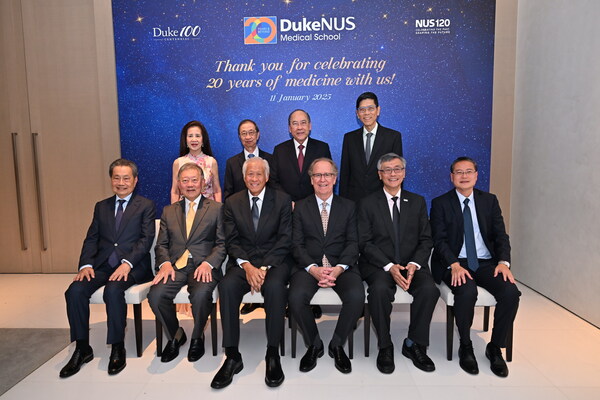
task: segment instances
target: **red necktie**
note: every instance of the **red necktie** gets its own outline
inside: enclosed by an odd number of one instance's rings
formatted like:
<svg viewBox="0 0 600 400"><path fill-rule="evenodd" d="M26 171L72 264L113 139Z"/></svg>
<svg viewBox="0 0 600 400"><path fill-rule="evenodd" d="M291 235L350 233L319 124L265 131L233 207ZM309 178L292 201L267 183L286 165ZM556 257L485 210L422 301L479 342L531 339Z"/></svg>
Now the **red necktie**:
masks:
<svg viewBox="0 0 600 400"><path fill-rule="evenodd" d="M302 172L304 160L304 155L302 149L303 151L304 147L303 145L299 145L298 147L299 151L298 156L298 165L300 172Z"/></svg>

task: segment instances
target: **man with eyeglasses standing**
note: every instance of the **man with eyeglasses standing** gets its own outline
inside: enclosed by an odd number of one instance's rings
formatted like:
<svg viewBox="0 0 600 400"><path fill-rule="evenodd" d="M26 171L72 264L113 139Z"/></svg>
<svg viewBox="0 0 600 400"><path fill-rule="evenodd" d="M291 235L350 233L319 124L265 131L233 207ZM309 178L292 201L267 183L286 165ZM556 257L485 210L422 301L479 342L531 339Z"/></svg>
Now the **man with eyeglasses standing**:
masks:
<svg viewBox="0 0 600 400"><path fill-rule="evenodd" d="M243 151L227 160L224 181L224 193L223 202L233 194L246 189L242 168L245 161L254 157L261 157L272 165L272 154L259 149L257 145L260 137L260 131L256 123L252 120L248 119L243 119L238 126L238 133L240 141L243 147ZM243 304L239 314L245 315L262 306L261 304L255 303ZM267 182L267 186L270 186L270 182Z"/></svg>
<svg viewBox="0 0 600 400"><path fill-rule="evenodd" d="M439 296L439 292L429 270L428 263L433 243L424 197L400 188L406 173L406 160L393 152L381 157L378 162L379 177L383 183L383 189L375 192L359 202L358 222L360 255L359 264L361 274L368 285L368 301L378 338L379 353L377 359L377 367L380 372L388 374L394 372L394 349L390 333L390 325L392 306L397 286L413 296L413 301L410 307L410 321L407 338L403 341L402 354L411 360L416 367L426 372L435 371L435 365L427 355L431 318Z"/></svg>
<svg viewBox="0 0 600 400"><path fill-rule="evenodd" d="M377 162L382 155L392 152L402 157L402 140L400 132L381 126L377 120L381 111L377 96L371 92L365 92L360 95L356 102L356 114L363 126L356 130L344 134L341 161L339 195L357 201L364 197L381 189L382 185L378 177Z"/></svg>
<svg viewBox="0 0 600 400"><path fill-rule="evenodd" d="M258 142L260 138L260 130L256 123L252 120L248 119L243 119L238 126L238 136L243 147L243 151L228 159L226 165L224 184L224 196L223 201L233 194L246 189L242 169L243 164L247 159L255 157L260 157L272 164L272 155L258 148Z"/></svg>
<svg viewBox="0 0 600 400"><path fill-rule="evenodd" d="M478 285L489 291L496 299L492 337L484 353L489 360L492 372L498 376L507 377L508 369L502 355L501 348L505 346L508 333L513 324L518 307L520 294L510 268L510 243L505 227L499 203L495 195L475 189L478 175L476 161L467 157L459 157L452 164L450 178L455 188L433 200L431 210L431 221L434 243L434 251L432 259L432 270L435 281L439 283L443 281L453 291L456 322L460 337L459 366L468 373L477 375L479 371L470 336L470 330L473 320Z"/></svg>
<svg viewBox="0 0 600 400"><path fill-rule="evenodd" d="M298 270L291 276L288 302L292 315L299 325L308 349L300 362L300 371L308 372L316 366L318 358L324 354L324 346L319 334L309 303L319 288L330 288L336 292L343 303L333 336L327 348L329 356L333 358L335 367L342 373L351 373L351 362L342 348L364 307L364 290L356 262L358 258L358 241L355 203L332 193L337 177L337 167L331 159L319 158L308 168L315 194L297 202L293 215L292 251Z"/></svg>

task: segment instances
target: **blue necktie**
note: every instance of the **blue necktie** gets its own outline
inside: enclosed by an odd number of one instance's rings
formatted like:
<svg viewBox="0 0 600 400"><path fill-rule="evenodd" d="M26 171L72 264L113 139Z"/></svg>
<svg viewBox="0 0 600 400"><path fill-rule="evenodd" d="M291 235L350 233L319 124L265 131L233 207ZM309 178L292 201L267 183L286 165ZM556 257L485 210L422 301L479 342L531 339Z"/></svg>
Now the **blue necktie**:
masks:
<svg viewBox="0 0 600 400"><path fill-rule="evenodd" d="M464 223L465 247L466 245L467 258L468 266L472 271L476 271L479 267L473 227L473 221L469 205L469 200L470 199L466 198L463 203L464 203L463 215Z"/></svg>
<svg viewBox="0 0 600 400"><path fill-rule="evenodd" d="M257 229L259 221L259 212L257 204L257 202L259 199L259 197L252 197L252 201L253 201L251 212L252 212L252 218L255 231L257 231Z"/></svg>
<svg viewBox="0 0 600 400"><path fill-rule="evenodd" d="M252 153L248 154L248 159L255 157L256 156Z"/></svg>
<svg viewBox="0 0 600 400"><path fill-rule="evenodd" d="M123 205L125 202L125 200L119 198L118 203L119 203L115 217L115 233L118 232L123 215L124 210L123 209ZM120 263L115 249L110 256L108 261L110 266L114 268L118 266Z"/></svg>

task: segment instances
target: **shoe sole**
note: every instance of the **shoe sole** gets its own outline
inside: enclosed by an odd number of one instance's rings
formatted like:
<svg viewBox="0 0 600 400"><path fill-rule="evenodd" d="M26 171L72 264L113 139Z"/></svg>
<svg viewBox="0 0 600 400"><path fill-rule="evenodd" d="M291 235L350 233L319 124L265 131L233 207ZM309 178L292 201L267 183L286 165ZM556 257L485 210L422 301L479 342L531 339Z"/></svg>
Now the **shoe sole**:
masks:
<svg viewBox="0 0 600 400"><path fill-rule="evenodd" d="M228 380L225 384L221 385L217 385L213 383L215 382L211 382L211 388L217 389L221 389L226 387L230 385L231 384L233 380L233 375L230 380ZM242 362L239 367L234 370L234 375L240 373L243 368L243 362Z"/></svg>
<svg viewBox="0 0 600 400"><path fill-rule="evenodd" d="M405 349L404 346L402 350L402 355L404 355L404 356L412 361L414 366L421 370L425 372L431 372L435 371L435 366L431 367L427 367L415 361L411 356Z"/></svg>

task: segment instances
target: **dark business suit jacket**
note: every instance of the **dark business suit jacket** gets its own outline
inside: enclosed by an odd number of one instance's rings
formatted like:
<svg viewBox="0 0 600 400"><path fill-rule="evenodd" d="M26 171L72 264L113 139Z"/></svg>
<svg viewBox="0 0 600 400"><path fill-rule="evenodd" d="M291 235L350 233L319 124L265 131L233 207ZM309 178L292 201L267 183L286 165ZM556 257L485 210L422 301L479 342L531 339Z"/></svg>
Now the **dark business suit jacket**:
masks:
<svg viewBox="0 0 600 400"><path fill-rule="evenodd" d="M151 261L149 252L155 236L155 218L156 210L154 202L141 196L134 194L125 208L118 232L115 232L115 195L96 203L93 219L84 241L79 261L79 267L89 264L94 268L105 266L112 253L115 249L119 260L125 259L134 265L130 273L135 279L136 284L152 280Z"/></svg>
<svg viewBox="0 0 600 400"><path fill-rule="evenodd" d="M299 170L293 139L281 143L275 147L273 154L273 163L270 164L271 170L271 180L274 188L281 190L289 194L294 202L300 200L315 192L314 191L307 172L310 165L315 159L323 157L331 158L329 144L309 137L306 142L305 157L302 171Z"/></svg>
<svg viewBox="0 0 600 400"><path fill-rule="evenodd" d="M433 243L431 236L431 231L428 219L425 201L423 197L406 190L401 190L400 201L400 225L401 229L400 260L394 260L395 248L394 249L395 236L393 224L386 197L382 189L364 198L359 205L358 223L359 237L359 246L361 253L359 264L363 278L367 277L378 269L382 269L389 263L398 263L405 266L411 261L419 264L422 270L428 271L428 263Z"/></svg>
<svg viewBox="0 0 600 400"><path fill-rule="evenodd" d="M312 264L322 265L322 259L325 254L331 265L343 264L350 266L348 270L357 272L356 263L358 259L358 238L356 214L356 208L354 202L334 195L330 210L327 231L327 235L324 234L319 207L315 196L311 195L296 203L293 214L293 255L299 268L303 269Z"/></svg>
<svg viewBox="0 0 600 400"><path fill-rule="evenodd" d="M345 134L343 142L341 161L340 174L339 194L354 201L358 201L362 198L383 188L382 184L379 178L377 168L377 162L382 155L392 152L402 156L402 140L400 132L383 127L379 123L372 148L371 154L368 164L366 161L363 140L363 127Z"/></svg>
<svg viewBox="0 0 600 400"><path fill-rule="evenodd" d="M431 221L434 243L434 250L432 260L432 273L436 282L440 283L446 269L453 263L458 262L458 256L464 240L464 226L462 209L455 188L432 201L431 214ZM506 232L501 210L496 196L490 193L474 189L474 199L479 227L485 244L492 256L492 260L496 263L501 260L510 262L510 246L509 237Z"/></svg>
<svg viewBox="0 0 600 400"><path fill-rule="evenodd" d="M227 160L224 181L224 200L233 194L246 189L244 178L242 172L242 166L246 160L245 158L244 151L240 152ZM268 161L271 166L272 163L272 155L259 149L259 156Z"/></svg>
<svg viewBox="0 0 600 400"><path fill-rule="evenodd" d="M247 190L236 193L229 197L225 203L224 210L224 222L227 252L229 256L227 271L231 268L239 268L235 259L242 259L247 260L256 267L267 266L274 268L284 267L288 268L292 265L290 253L292 235L291 230L291 200L287 194L267 187L263 201L257 231L255 232L252 219L249 195Z"/></svg>
<svg viewBox="0 0 600 400"><path fill-rule="evenodd" d="M213 268L213 274L220 278L222 274L221 266L225 257L225 239L222 221L221 204L208 198L202 197L197 209L190 233L187 239L186 230L185 199L165 207L161 219L159 233L155 249L157 269L163 263L169 261L174 265L177 260L187 249L191 252L193 264L197 267L204 261L208 262Z"/></svg>

